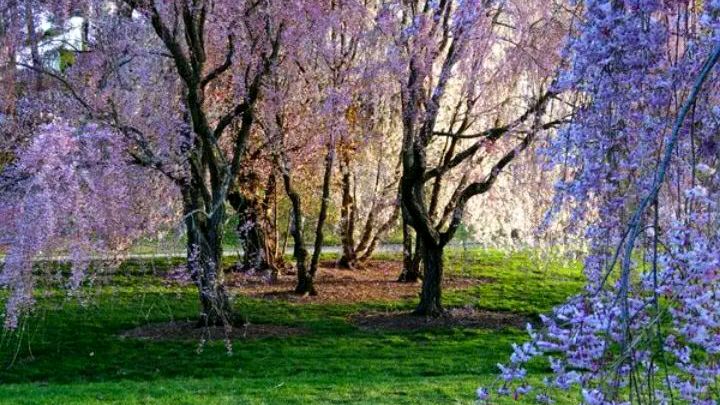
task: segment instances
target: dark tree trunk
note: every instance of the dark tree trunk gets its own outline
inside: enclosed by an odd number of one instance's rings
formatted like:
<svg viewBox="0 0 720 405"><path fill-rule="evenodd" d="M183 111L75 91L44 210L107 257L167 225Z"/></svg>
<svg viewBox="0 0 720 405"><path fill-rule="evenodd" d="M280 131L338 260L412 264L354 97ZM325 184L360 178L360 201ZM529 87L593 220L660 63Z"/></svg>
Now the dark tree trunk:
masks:
<svg viewBox="0 0 720 405"><path fill-rule="evenodd" d="M345 251L344 249L343 254L337 263L337 267L343 269L352 270L358 268L358 260L357 256L354 251Z"/></svg>
<svg viewBox="0 0 720 405"><path fill-rule="evenodd" d="M419 264L419 260L414 259L419 256L420 251L416 249L413 255L413 241L411 229L404 217L403 220L403 268L397 282L414 283L420 279Z"/></svg>
<svg viewBox="0 0 720 405"><path fill-rule="evenodd" d="M435 246L427 246L430 244L423 244L422 254L424 266L424 274L420 302L414 312L415 314L423 316L435 317L441 315L444 311L441 302L441 287L443 276L443 247Z"/></svg>
<svg viewBox="0 0 720 405"><path fill-rule="evenodd" d="M314 246L309 271L309 288L306 284L304 289L300 289L302 283L298 283L299 293L308 294L316 294L313 283L318 266L324 240L324 235L323 230L327 216L329 206L331 189L332 175L332 170L334 165L335 155L335 146L331 141L326 148L328 148L325 163L321 204L316 227Z"/></svg>
<svg viewBox="0 0 720 405"><path fill-rule="evenodd" d="M38 35L35 22L35 10L33 8L32 2L26 0L25 5L25 10L26 28L28 35L28 39L30 47L31 59L33 68L36 69L33 73L35 80L36 90L41 92L43 85L42 74L41 69L43 69L42 61L39 50L39 46Z"/></svg>
<svg viewBox="0 0 720 405"><path fill-rule="evenodd" d="M295 292L299 294L303 294L316 295L313 283L313 275L309 273L307 260L308 256L308 252L305 246L305 242L303 234L304 222L303 217L302 204L300 196L294 188L292 182L289 172L285 168L283 171L283 178L286 190L292 206L290 225L290 233L294 241L293 255L296 262L298 281Z"/></svg>
<svg viewBox="0 0 720 405"><path fill-rule="evenodd" d="M273 262L273 257L267 253L267 236L263 225L265 221L262 217L262 208L258 202L253 201L242 194L243 193L237 190L229 194L228 200L238 215L238 225L237 232L243 248L243 259L241 265L235 267L236 270L246 271L247 270L262 271L271 270L275 275L276 267Z"/></svg>
<svg viewBox="0 0 720 405"><path fill-rule="evenodd" d="M298 281L294 292L298 294L316 295L317 293L314 287L314 275L308 267L308 252L305 246L305 242L303 233L304 223L302 205L302 201L299 193L295 190L290 172L290 168L284 151L281 146L277 152L277 163L280 169L286 193L291 203L290 233L294 243L293 254L296 264L297 275Z"/></svg>
<svg viewBox="0 0 720 405"><path fill-rule="evenodd" d="M421 237L416 237L415 242L415 251L413 256L411 265L410 274L418 278L422 278L421 271L420 272L421 265L423 258L423 254L424 249Z"/></svg>
<svg viewBox="0 0 720 405"><path fill-rule="evenodd" d="M354 235L355 231L356 210L352 187L352 174L350 168L349 157L344 156L340 161L342 197L341 206L341 233L342 255L337 265L342 268L351 269L355 267L357 259L357 253L355 247Z"/></svg>
<svg viewBox="0 0 720 405"><path fill-rule="evenodd" d="M188 266L192 279L198 288L202 311L198 323L200 327L231 325L233 318L232 308L223 285L222 274L222 263L223 251L222 247L225 212L222 204L208 217L202 208L202 199L196 190L190 187L184 191L185 219L187 234L187 258Z"/></svg>
<svg viewBox="0 0 720 405"><path fill-rule="evenodd" d="M296 261L298 279L296 287L294 291L298 294L307 295L318 295L314 287L314 275L310 273L307 264L308 252L304 245L304 239L301 234L301 230L291 229L294 242L293 254ZM294 218L293 218L293 222L298 221ZM296 223L293 228L298 225Z"/></svg>

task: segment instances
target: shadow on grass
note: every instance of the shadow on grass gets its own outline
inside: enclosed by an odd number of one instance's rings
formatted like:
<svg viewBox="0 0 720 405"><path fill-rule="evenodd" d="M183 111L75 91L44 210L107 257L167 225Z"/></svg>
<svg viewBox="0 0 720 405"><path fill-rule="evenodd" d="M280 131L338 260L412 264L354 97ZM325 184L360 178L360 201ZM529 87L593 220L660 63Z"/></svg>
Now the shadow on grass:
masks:
<svg viewBox="0 0 720 405"><path fill-rule="evenodd" d="M525 339L525 333L516 328L483 329L481 324L465 325L441 325L419 330L362 330L348 321L355 313L366 312L409 311L415 304L415 299L380 302L336 303L304 303L236 297L235 308L252 324L268 324L302 328L307 333L257 339L237 339L229 347L222 341L160 341L119 337L124 331L158 322L195 320L198 314L196 292L192 286L167 285L155 274L148 274L134 270L113 275L108 284L88 287L81 298L69 298L60 290L49 288L40 294L37 308L18 334L4 333L0 346L0 358L5 366L0 371L0 403L22 391L31 403L42 402L44 386L58 387L47 401L103 402L87 397L95 386L114 393L113 400L123 403L147 403L143 396L130 397L124 390L147 390L151 398L165 398L162 403L177 403L177 397L160 390L162 386L179 392L213 390L230 395L227 400L212 400L208 403L311 403L321 397L323 402L352 402L359 397L372 403L440 403L458 401L471 402L475 384L494 379L497 372L495 364L506 360L512 343ZM574 270L557 267L540 273L526 256L505 257L480 251L460 266L453 257L448 257L448 272L465 277L496 280L446 294L444 300L448 307L473 307L488 311L509 311L533 318L579 290L580 283ZM195 393L199 401L208 397Z"/></svg>

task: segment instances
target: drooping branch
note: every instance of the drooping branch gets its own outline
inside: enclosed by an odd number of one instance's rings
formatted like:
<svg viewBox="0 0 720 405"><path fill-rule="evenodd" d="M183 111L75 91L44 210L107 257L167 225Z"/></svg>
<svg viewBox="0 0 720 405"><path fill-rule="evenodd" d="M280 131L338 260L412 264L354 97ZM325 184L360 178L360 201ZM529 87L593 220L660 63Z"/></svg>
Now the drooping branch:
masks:
<svg viewBox="0 0 720 405"><path fill-rule="evenodd" d="M630 271L632 266L632 258L636 241L642 230L642 220L646 212L653 202L657 200L661 188L663 184L686 118L692 108L708 77L720 59L720 42L717 42L711 53L708 57L694 83L690 93L683 105L673 124L673 130L663 152L662 159L659 164L649 193L643 198L633 214L628 225L627 236L623 246L618 247L618 251L623 250L624 254L622 262L621 286L619 295L622 305L624 327L626 334L625 343L629 337L630 311L628 299Z"/></svg>
<svg viewBox="0 0 720 405"><path fill-rule="evenodd" d="M60 75L50 70L21 62L15 62L15 65L21 67L29 69L41 74L46 75L57 81L59 83L70 93L71 97L77 101L88 113L95 114L97 113L84 98L82 98L78 92L70 82Z"/></svg>

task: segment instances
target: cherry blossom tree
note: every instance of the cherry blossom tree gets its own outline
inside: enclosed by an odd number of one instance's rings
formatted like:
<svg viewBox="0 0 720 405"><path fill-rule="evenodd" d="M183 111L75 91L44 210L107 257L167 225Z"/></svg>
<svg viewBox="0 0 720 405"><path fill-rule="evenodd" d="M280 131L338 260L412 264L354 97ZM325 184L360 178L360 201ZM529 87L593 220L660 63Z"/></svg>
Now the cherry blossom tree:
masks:
<svg viewBox="0 0 720 405"><path fill-rule="evenodd" d="M410 1L384 4L378 23L379 29L390 37L393 73L400 83L403 129L401 194L404 220L416 231L418 240L417 251L421 254L424 265L423 288L417 314L434 316L444 312L441 304L442 260L443 250L461 224L466 204L472 197L487 192L504 169L528 146L539 131L552 127L556 122L548 106L556 94L548 88L557 59L553 51L562 37L562 25L556 15L558 8L528 2ZM465 170L454 183L453 191L441 201L442 193L456 168ZM446 142L440 153L433 152L442 139Z"/></svg>
<svg viewBox="0 0 720 405"><path fill-rule="evenodd" d="M16 99L14 89L16 81L15 80L17 72L14 62L16 57L14 46L12 20L14 10L12 5L6 5L0 12L0 66L4 67L0 71L0 82L3 84L1 89L3 96L0 100L0 171L10 159L14 135L17 132L12 129L12 122L15 116Z"/></svg>
<svg viewBox="0 0 720 405"><path fill-rule="evenodd" d="M291 47L305 50L289 55L272 78L264 105L263 130L270 146L288 198L291 204L290 231L294 243L293 254L296 264L298 280L295 293L317 295L314 282L324 239L324 229L330 204L332 181L339 135L345 131L346 124L340 119L348 108L349 99L342 90L344 72L341 68L354 51L355 44L340 37L337 30L349 23L342 13L355 2L329 2L315 2L302 10L306 13L305 24L293 28L298 30ZM314 234L315 238L311 255L307 250L305 239L305 207L297 182L297 165L309 165L311 156L323 156L323 161L319 168L322 175L320 185L320 206ZM294 149L300 153L300 159L293 162L291 153Z"/></svg>
<svg viewBox="0 0 720 405"><path fill-rule="evenodd" d="M557 185L558 204L575 208L574 216L591 220L583 235L589 240L590 252L583 265L588 284L584 293L570 299L543 319L543 329L530 331L530 342L516 346L509 363L501 366L499 394L523 395L532 389L526 379L525 364L535 356L548 359L553 373L543 386L534 388L539 402L550 403L555 395L572 395L562 391L577 390L578 400L585 404L656 403L715 404L720 398L717 383L720 376L718 284L717 141L717 102L720 4L715 1L702 2L666 1L585 1L567 50L568 65L558 87L579 93L585 98L572 123L559 132L548 152L569 175ZM477 392L482 401L490 401L492 393L482 388Z"/></svg>
<svg viewBox="0 0 720 405"><path fill-rule="evenodd" d="M400 140L398 90L390 77L384 55L388 45L387 39L374 30L372 22L376 18L381 2L348 3L339 5L337 10L347 22L335 27L335 37L345 40L345 46L340 40L338 49L329 54L327 66L334 78L335 86L348 96L349 104L343 115L345 129L339 134L338 147L338 165L340 173L340 217L339 230L342 247L342 254L338 262L339 267L352 269L363 264L373 253L377 245L396 223L399 213L396 184L399 177L398 145Z"/></svg>
<svg viewBox="0 0 720 405"><path fill-rule="evenodd" d="M341 214L339 228L343 251L338 263L339 267L351 269L361 267L372 255L378 245L397 224L400 211L397 189L399 178L399 153L392 153L395 145L399 144L395 131L388 119L373 120L368 116L359 120L368 119L370 126L360 125L363 139L350 143L345 142L340 145L339 162L341 177ZM384 117L394 117L393 113Z"/></svg>
<svg viewBox="0 0 720 405"><path fill-rule="evenodd" d="M92 12L92 37L87 50L79 54L76 63L64 73L30 63L22 64L23 68L38 73L58 84L57 98L52 101L64 103L61 111L82 134L83 122L90 121L124 141L110 143L124 150L135 164L159 171L176 186L188 237L188 266L198 287L202 308L201 325L228 324L231 320L230 304L222 284L221 272L223 227L226 218L225 203L242 165L247 141L254 125L255 105L261 94L264 78L272 69L278 56L286 19L285 8L270 1L250 2L221 2L187 1L160 2L128 0L120 3L86 2L80 4ZM230 108L222 109L207 96L214 93L215 86L229 86L235 99ZM3 281L12 286L15 279L31 277L28 264L23 262L20 273L6 264ZM76 215L92 215L84 211Z"/></svg>
<svg viewBox="0 0 720 405"><path fill-rule="evenodd" d="M5 189L0 204L0 211L7 224L5 242L10 246L0 278L1 283L10 287L12 292L6 304L6 326L13 328L17 326L20 315L33 304L33 259L41 252L67 251L72 263L72 274L68 282L69 288L78 289L95 253L124 250L130 247L132 242L145 235L151 235L177 219L177 213L172 204L157 204L176 193L176 189L159 172L130 163L125 152L127 145L117 144L124 142L113 130L90 124L78 129L58 120L42 127L27 146L21 149L17 161L11 164L11 176L15 181L10 189Z"/></svg>
<svg viewBox="0 0 720 405"><path fill-rule="evenodd" d="M0 98L0 169L12 159L14 149L26 139L30 127L39 121L37 115L25 114L18 114L18 108L22 109L18 102L20 97L23 93L29 94L37 89L29 86L23 86L22 73L18 71L16 61L19 56L18 43L28 43L33 47L38 46L28 38L23 22L26 22L25 15L26 8L33 5L25 5L18 1L11 1L0 7L0 79L2 94Z"/></svg>

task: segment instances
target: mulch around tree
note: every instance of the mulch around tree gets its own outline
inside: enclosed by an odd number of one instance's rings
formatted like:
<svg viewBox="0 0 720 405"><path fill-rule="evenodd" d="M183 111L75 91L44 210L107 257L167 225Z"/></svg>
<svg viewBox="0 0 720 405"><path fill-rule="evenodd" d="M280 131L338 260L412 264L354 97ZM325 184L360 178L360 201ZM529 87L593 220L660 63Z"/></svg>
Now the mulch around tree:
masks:
<svg viewBox="0 0 720 405"><path fill-rule="evenodd" d="M346 304L379 301L395 301L417 297L421 287L420 283L398 283L397 279L403 262L388 260L372 260L359 269L343 269L335 267L335 262L321 262L314 284L319 295L311 296L301 296L293 293L297 275L290 272L279 275L277 280L270 282L265 274L254 274L248 271L226 274L225 286L232 292L251 297L302 303ZM442 317L428 318L413 315L410 311L372 312L362 312L350 316L348 320L363 330L384 330L407 331L435 328L467 327L471 328L500 329L508 327L522 328L530 321L529 317L512 313L485 311L468 307L450 309ZM197 328L195 321L174 321L144 325L121 333L120 337L154 340L220 340L257 339L273 337L280 338L301 335L307 332L304 328L269 324L252 324L226 329L222 327ZM443 287L445 291L460 290L495 281L491 278L475 278L450 275L444 278ZM184 273L184 269L179 268L165 275L168 283L188 283L175 276Z"/></svg>
<svg viewBox="0 0 720 405"><path fill-rule="evenodd" d="M417 297L420 290L420 283L402 283L396 282L402 267L402 262L386 260L374 260L367 263L361 268L352 270L336 268L334 262L322 262L315 279L316 296L300 296L293 293L297 279L295 274L281 274L275 282L269 282L261 277L242 273L234 273L226 275L226 286L243 295L259 298L274 299L304 303L338 303L342 304L379 301L395 301ZM492 282L490 278L474 278L454 276L447 276L442 284L445 291L464 289L477 285Z"/></svg>
<svg viewBox="0 0 720 405"><path fill-rule="evenodd" d="M378 331L386 330L395 331L410 331L435 328L447 328L458 327L492 329L497 330L509 327L524 328L528 323L532 323L532 319L523 315L506 312L488 311L471 308L452 308L440 317L432 318L413 315L410 311L374 312L364 312L352 315L349 321L363 330Z"/></svg>
<svg viewBox="0 0 720 405"><path fill-rule="evenodd" d="M156 341L168 340L183 341L237 340L245 339L282 338L304 334L308 331L302 328L281 325L261 324L248 324L243 326L224 328L219 326L215 327L197 327L196 322L188 321L172 321L168 322L149 324L125 331L119 335L123 338L145 339Z"/></svg>

